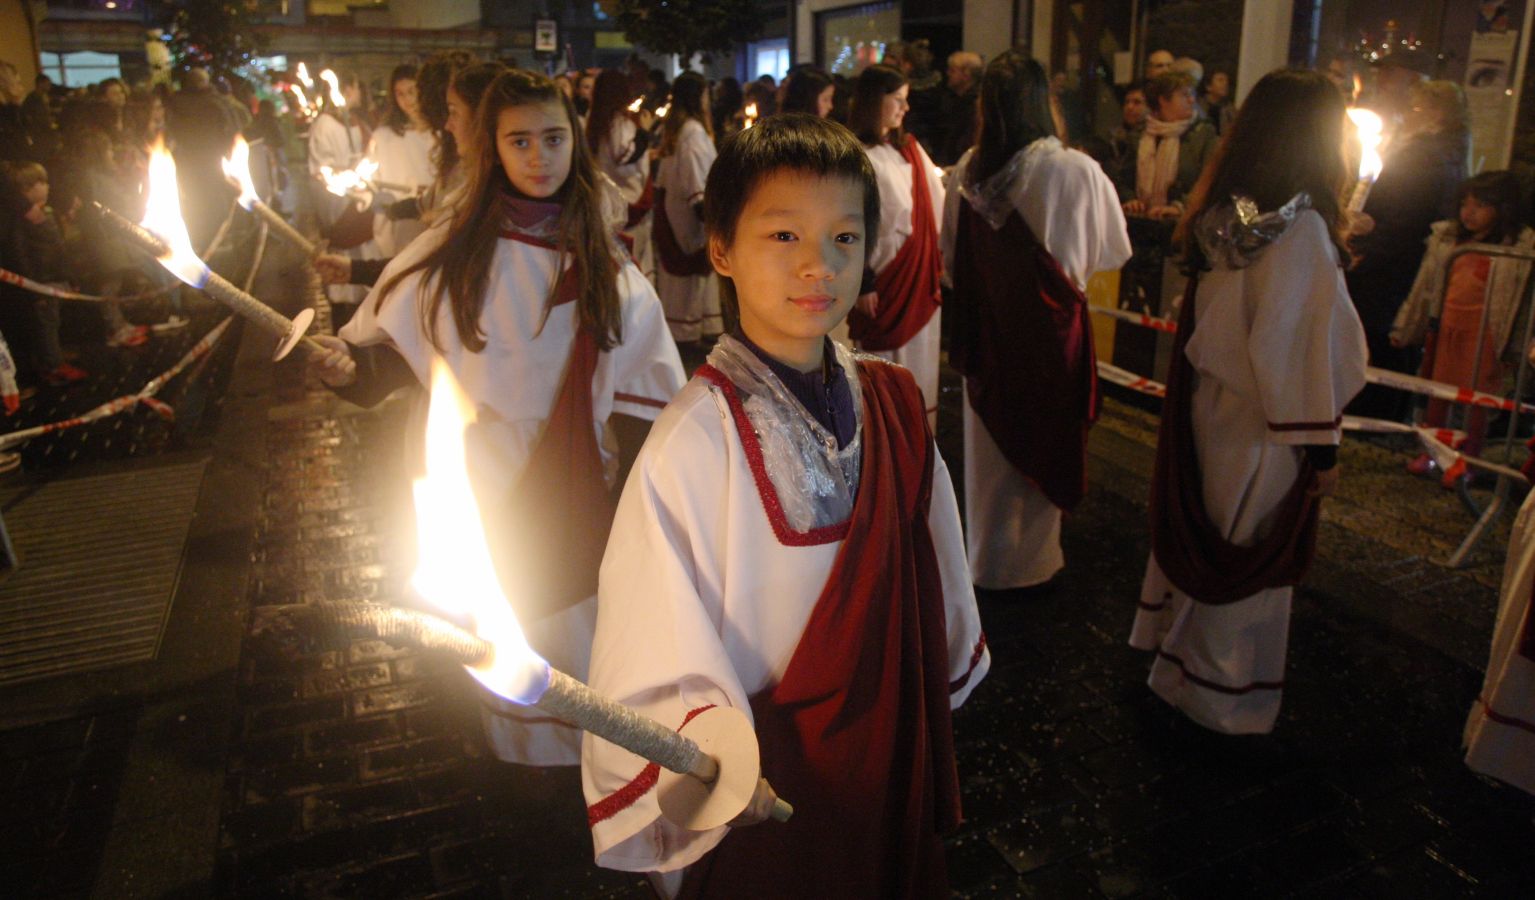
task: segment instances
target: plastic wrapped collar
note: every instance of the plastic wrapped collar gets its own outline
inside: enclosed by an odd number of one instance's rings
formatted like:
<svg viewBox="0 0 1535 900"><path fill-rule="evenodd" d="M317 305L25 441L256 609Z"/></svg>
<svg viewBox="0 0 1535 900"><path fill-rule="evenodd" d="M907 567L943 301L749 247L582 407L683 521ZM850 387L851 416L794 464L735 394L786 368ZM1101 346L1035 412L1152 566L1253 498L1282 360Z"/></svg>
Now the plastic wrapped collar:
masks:
<svg viewBox="0 0 1535 900"><path fill-rule="evenodd" d="M707 362L734 384L761 448L766 469L790 527L800 532L846 522L852 511L860 474L863 409L855 355L836 342L830 342L846 375L854 402L857 425L853 439L839 451L835 435L818 423L772 372L745 344L725 335L710 355Z"/></svg>
<svg viewBox="0 0 1535 900"><path fill-rule="evenodd" d="M974 210L986 220L994 230L1000 230L1016 207L1015 188L1026 183L1029 172L1044 154L1060 150L1062 145L1055 136L1036 140L1017 152L1000 170L978 183L963 183L961 193ZM973 151L968 158L975 157Z"/></svg>
<svg viewBox="0 0 1535 900"><path fill-rule="evenodd" d="M1267 247L1284 234L1302 213L1311 207L1309 194L1300 192L1275 211L1261 213L1252 198L1235 195L1230 203L1212 209L1201 216L1195 226L1195 235L1206 258L1212 266L1231 269L1242 268L1252 263Z"/></svg>

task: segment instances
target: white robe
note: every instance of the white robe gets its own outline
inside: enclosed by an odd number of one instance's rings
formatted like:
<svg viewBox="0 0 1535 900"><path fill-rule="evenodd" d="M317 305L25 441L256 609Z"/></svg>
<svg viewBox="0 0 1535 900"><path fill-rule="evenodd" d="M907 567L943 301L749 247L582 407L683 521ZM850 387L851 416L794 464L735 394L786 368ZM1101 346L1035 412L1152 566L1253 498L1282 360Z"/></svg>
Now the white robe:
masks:
<svg viewBox="0 0 1535 900"><path fill-rule="evenodd" d="M864 147L873 166L879 188L881 213L879 234L869 254L867 266L878 275L890 264L913 232L913 167L895 147L883 144ZM911 371L923 393L930 426L936 428L936 414L939 403L940 337L942 308L935 311L929 322L901 347L891 351L868 351L903 366ZM918 143L917 148L930 193L935 227L941 229L945 198L945 191L940 172Z"/></svg>
<svg viewBox="0 0 1535 900"><path fill-rule="evenodd" d="M1512 529L1496 621L1483 688L1469 714L1463 737L1468 767L1535 795L1535 662L1520 654L1519 643L1532 613L1531 599L1535 576L1535 493L1531 493L1522 505Z"/></svg>
<svg viewBox="0 0 1535 900"><path fill-rule="evenodd" d="M634 155L638 126L626 116L620 115L613 120L612 126L596 157L600 170L614 182L626 204L635 204L643 195L649 173L650 159L648 154L642 154L632 163L627 161ZM635 260L643 274L654 280L656 263L654 249L651 243L653 213L648 212L634 225L626 230L633 241Z"/></svg>
<svg viewBox="0 0 1535 900"><path fill-rule="evenodd" d="M489 296L479 319L487 344L481 353L468 352L458 340L446 299L439 314L439 336L446 348L442 355L477 407L479 419L466 435L469 471L481 504L501 501L515 485L553 408L577 327L575 303L558 307L542 322L545 299L556 276L557 251L503 238L496 245ZM614 412L652 421L685 381L678 353L668 334L655 292L631 262L619 274L623 343L599 355L593 380L593 425L612 481L617 460L606 423ZM372 294L339 335L357 345L388 342L400 351L422 384L428 383L431 361L437 353L420 327L416 303L426 301L420 272L407 277L376 313ZM537 765L565 765L579 762L580 731L484 694L485 720L490 743L503 760ZM595 597L542 619L521 624L532 647L552 665L579 680L585 677L596 613ZM444 220L387 265L375 293L399 271L436 248L449 228Z"/></svg>
<svg viewBox="0 0 1535 900"><path fill-rule="evenodd" d="M1362 327L1349 297L1325 223L1319 214L1308 209L1246 269L1217 268L1201 275L1196 301L1197 322L1184 352L1195 370L1192 419L1204 501L1213 523L1235 544L1250 544L1268 533L1275 510L1299 474L1303 444L1338 444L1342 409L1363 385L1367 354ZM1158 652L1148 683L1157 694L1203 726L1226 733L1268 733L1279 712L1285 666L1292 588L1272 588L1227 605L1208 605L1195 602L1172 586L1153 557L1148 563L1130 645Z"/></svg>
<svg viewBox="0 0 1535 900"><path fill-rule="evenodd" d="M967 546L972 573L978 586L994 589L1025 588L1049 581L1065 564L1060 545L1061 511L1008 462L969 402L968 390L964 418ZM1019 174L1007 192L1012 207L1077 287L1082 290L1093 273L1121 267L1132 254L1122 210L1113 184L1094 160L1079 151L1065 148L1056 138L1045 138L1026 146ZM948 173L942 233L945 269L952 271L960 206L966 202L960 191L974 151L972 147Z"/></svg>
<svg viewBox="0 0 1535 900"><path fill-rule="evenodd" d="M391 192L379 200L384 203L402 200L425 189L435 181L435 169L430 158L437 141L429 130L408 130L402 135L387 127L381 127L373 135L367 156L378 164L377 180L404 188L403 192ZM392 257L426 229L420 219L392 221L381 211L374 215L374 240L381 257Z"/></svg>
<svg viewBox="0 0 1535 900"><path fill-rule="evenodd" d="M339 197L325 190L319 177L323 166L335 171L352 170L363 157L366 146L361 127L354 125L345 125L331 113L316 116L311 125L308 142L308 166L312 177L317 216L327 228L339 218L349 204L360 202L351 196ZM358 304L367 293L366 286L339 284L326 287L327 296L333 303ZM354 259L378 259L382 256L375 241L369 240L353 248L333 251Z"/></svg>
<svg viewBox="0 0 1535 900"><path fill-rule="evenodd" d="M730 705L751 715L750 698L781 680L834 564L842 542L787 547L775 534L723 391L695 377L658 418L626 485L601 571L599 613L589 682L596 691L675 728L689 711L708 704ZM597 864L618 870L673 873L665 888L675 891L676 873L715 847L729 829L689 832L661 819L652 789L625 805L609 799L644 770L645 760L589 735L583 747L583 785L589 805L614 807L592 826ZM951 696L951 707L961 705L990 666L966 564L955 495L942 457L936 457L929 517L945 598L951 682L968 677Z"/></svg>
<svg viewBox="0 0 1535 900"><path fill-rule="evenodd" d="M695 120L690 120L681 127L673 154L661 160L655 185L666 192L666 214L677 241L683 253L693 253L704 247L706 240L704 225L693 208L701 202L708 175L717 155L715 147L702 125ZM720 334L723 328L717 277L713 272L700 276L678 276L668 273L656 258L656 285L674 338L679 342L688 342Z"/></svg>

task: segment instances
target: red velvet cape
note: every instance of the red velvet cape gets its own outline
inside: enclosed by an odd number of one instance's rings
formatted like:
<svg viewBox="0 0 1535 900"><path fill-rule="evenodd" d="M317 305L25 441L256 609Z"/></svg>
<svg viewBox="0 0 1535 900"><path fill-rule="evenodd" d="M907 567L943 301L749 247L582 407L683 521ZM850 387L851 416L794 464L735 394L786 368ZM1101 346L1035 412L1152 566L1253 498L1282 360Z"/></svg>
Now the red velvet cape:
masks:
<svg viewBox="0 0 1535 900"><path fill-rule="evenodd" d="M608 489L594 425L592 386L599 353L594 336L585 328L578 326L552 411L522 473L502 509L485 515L496 552L496 567L521 622L528 623L578 603L596 593L598 570L616 509L612 492ZM575 301L583 279L574 263L562 275L555 290L555 306ZM511 231L502 236L553 250L554 246Z"/></svg>
<svg viewBox="0 0 1535 900"><path fill-rule="evenodd" d="M940 283L942 264L936 216L920 151L914 138L908 135L900 154L911 164L913 171L913 230L893 260L876 276L875 289L879 298L876 315L871 317L855 307L848 316L850 337L863 349L870 351L890 351L902 347L929 322L941 303Z"/></svg>
<svg viewBox="0 0 1535 900"><path fill-rule="evenodd" d="M781 682L751 699L766 779L797 809L791 821L733 829L717 848L687 870L684 897L775 898L802 897L875 898L947 896L947 882L940 834L957 826L961 817L950 720L946 615L936 555L927 523L935 454L921 394L909 372L884 362L860 362L865 408L861 480L846 539Z"/></svg>
<svg viewBox="0 0 1535 900"><path fill-rule="evenodd" d="M1315 477L1309 462L1302 459L1299 475L1276 512L1268 535L1249 547L1227 541L1205 507L1192 423L1193 369L1184 352L1194 326L1198 275L1191 277L1185 293L1168 374L1166 394L1159 431L1150 502L1152 551L1159 566L1174 586L1197 601L1214 605L1234 603L1265 589L1296 585L1304 576L1314 555L1320 501L1308 494Z"/></svg>
<svg viewBox="0 0 1535 900"><path fill-rule="evenodd" d="M1093 341L1086 299L1015 210L999 231L966 203L961 203L957 229L953 295L949 315L951 364L966 377L968 401L1009 463L1060 509L1071 512L1086 492L1086 431L1098 416L1100 405Z"/></svg>
<svg viewBox="0 0 1535 900"><path fill-rule="evenodd" d="M665 189L653 188L653 236L658 259L665 271L674 276L700 276L710 274L714 271L708 256L707 245L690 254L682 249L669 220L666 203Z"/></svg>

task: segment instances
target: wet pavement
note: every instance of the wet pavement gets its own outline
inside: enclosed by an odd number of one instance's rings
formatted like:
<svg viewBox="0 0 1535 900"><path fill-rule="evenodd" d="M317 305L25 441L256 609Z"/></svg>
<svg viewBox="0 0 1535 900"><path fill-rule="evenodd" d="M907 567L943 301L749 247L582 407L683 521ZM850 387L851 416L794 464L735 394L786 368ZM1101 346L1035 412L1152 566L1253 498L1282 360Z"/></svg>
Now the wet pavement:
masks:
<svg viewBox="0 0 1535 900"><path fill-rule="evenodd" d="M1119 397L1091 437L1090 495L1064 529L1068 569L1052 589L981 596L994 670L954 721L967 822L950 843L951 880L962 897L1526 896L1535 871L1535 798L1472 775L1459 760L1459 731L1478 688L1490 636L1506 521L1460 572L1437 566L1471 522L1451 494L1401 472L1404 447L1350 440L1343 449L1344 485L1325 513L1319 558L1296 603L1284 712L1274 736L1233 738L1207 733L1161 703L1143 686L1150 658L1124 645L1146 557L1145 501L1156 417ZM234 521L211 546L189 550L183 581L205 586L198 628L175 633L195 598L178 592L167 647L216 642L221 649L173 689L155 689L147 672L123 672L117 690L75 691L44 683L0 696L28 701L29 716L7 715L0 736L0 865L21 896L649 897L638 878L594 868L576 773L497 763L482 742L474 688L455 666L372 641L292 659L247 637L265 607L318 600L402 600L410 505L402 457L408 398L365 412L271 371L244 345L225 389L237 399L199 439L172 449L240 461L205 487L205 501ZM190 820L173 851L132 833L158 788ZM960 460L957 385L947 378L939 440L949 460ZM104 448L99 465L129 465ZM75 465L95 446L85 438Z"/></svg>

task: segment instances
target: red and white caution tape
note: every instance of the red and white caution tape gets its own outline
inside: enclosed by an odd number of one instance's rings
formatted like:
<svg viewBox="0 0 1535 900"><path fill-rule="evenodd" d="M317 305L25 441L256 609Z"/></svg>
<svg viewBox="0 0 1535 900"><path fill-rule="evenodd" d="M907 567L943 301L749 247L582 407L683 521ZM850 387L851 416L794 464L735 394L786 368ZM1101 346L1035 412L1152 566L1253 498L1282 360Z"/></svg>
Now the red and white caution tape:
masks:
<svg viewBox="0 0 1535 900"><path fill-rule="evenodd" d="M1456 403L1512 412L1516 407L1523 413L1535 412L1535 404L1521 403L1495 395L1415 376L1367 366L1366 377L1367 382ZM1090 310L1094 313L1167 333L1175 333L1178 325L1174 321L1131 311L1099 306L1089 306Z"/></svg>
<svg viewBox="0 0 1535 900"><path fill-rule="evenodd" d="M1448 429L1435 429L1370 418L1345 415L1342 420L1342 430L1363 432L1413 434L1417 437L1427 453L1432 456L1443 472L1457 476L1464 473L1467 468L1477 468L1524 482L1529 481L1519 470L1462 454L1456 449L1465 439L1465 432ZM1097 367L1099 377L1105 381L1131 389L1150 396L1166 397L1166 386L1160 383L1134 374L1108 363L1098 362Z"/></svg>
<svg viewBox="0 0 1535 900"><path fill-rule="evenodd" d="M19 388L16 377L17 371L14 359L4 337L0 334L0 399L7 413L15 412L20 406Z"/></svg>

